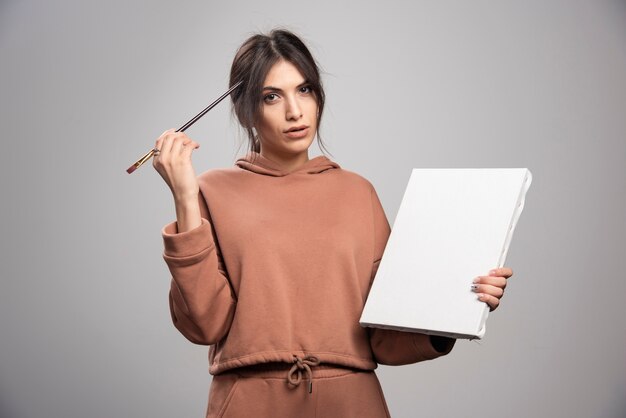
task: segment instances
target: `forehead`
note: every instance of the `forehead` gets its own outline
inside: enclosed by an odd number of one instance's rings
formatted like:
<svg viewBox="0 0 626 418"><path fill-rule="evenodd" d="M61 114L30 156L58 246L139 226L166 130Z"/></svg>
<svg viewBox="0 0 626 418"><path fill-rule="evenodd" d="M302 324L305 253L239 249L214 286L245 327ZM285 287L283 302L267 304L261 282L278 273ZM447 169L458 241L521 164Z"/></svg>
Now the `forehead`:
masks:
<svg viewBox="0 0 626 418"><path fill-rule="evenodd" d="M303 83L305 80L303 76L295 65L288 61L281 59L272 66L267 74L264 82L264 86L272 86L284 89L297 86Z"/></svg>

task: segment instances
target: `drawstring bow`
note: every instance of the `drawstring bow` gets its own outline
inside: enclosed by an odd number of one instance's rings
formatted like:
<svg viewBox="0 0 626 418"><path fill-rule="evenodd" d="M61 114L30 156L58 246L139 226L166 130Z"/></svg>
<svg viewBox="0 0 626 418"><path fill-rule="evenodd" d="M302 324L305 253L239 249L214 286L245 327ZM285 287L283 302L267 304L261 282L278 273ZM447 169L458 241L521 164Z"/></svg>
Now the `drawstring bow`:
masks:
<svg viewBox="0 0 626 418"><path fill-rule="evenodd" d="M316 366L320 364L319 358L309 355L302 358L294 355L293 364L288 374L288 382L295 386L297 386L301 383L302 379L302 371L304 370L307 374L308 379L309 383L308 388L308 392L312 394L312 374L310 366ZM294 373L297 377L293 378Z"/></svg>

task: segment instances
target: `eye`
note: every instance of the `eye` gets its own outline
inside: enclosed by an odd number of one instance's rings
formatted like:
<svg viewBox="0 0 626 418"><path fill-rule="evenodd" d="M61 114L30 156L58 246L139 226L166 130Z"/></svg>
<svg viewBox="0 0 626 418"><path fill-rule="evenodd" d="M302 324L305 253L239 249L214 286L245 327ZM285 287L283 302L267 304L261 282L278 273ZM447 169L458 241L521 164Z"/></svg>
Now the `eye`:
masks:
<svg viewBox="0 0 626 418"><path fill-rule="evenodd" d="M278 97L279 96L275 93L270 93L266 95L265 95L263 99L266 102L270 102L275 101Z"/></svg>
<svg viewBox="0 0 626 418"><path fill-rule="evenodd" d="M307 86L303 86L300 88L300 92L304 94L307 94L312 92L312 90L310 86L306 85Z"/></svg>

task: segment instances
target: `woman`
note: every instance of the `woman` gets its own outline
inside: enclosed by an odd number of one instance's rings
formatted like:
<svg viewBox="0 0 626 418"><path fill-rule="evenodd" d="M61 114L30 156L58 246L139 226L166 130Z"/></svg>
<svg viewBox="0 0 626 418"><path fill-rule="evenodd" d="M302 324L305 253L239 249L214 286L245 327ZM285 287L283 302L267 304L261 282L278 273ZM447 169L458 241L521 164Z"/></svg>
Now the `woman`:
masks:
<svg viewBox="0 0 626 418"><path fill-rule="evenodd" d="M212 169L196 177L190 155L200 145L182 133L167 130L155 141L160 152L152 163L173 192L177 220L163 227L164 258L171 272L170 308L174 325L189 341L209 346L209 371L213 375L206 417L389 417L389 413L375 371L377 364L400 365L431 359L450 353L455 339L361 327L358 320L391 230L373 185L361 175L345 170L324 155L309 159L308 149L316 136L324 108L324 94L316 62L299 38L286 30L274 30L267 35L256 35L245 41L235 56L231 69L230 86L243 79L243 85L232 94L235 114L250 138L250 151L230 168ZM511 270L503 267L477 279L473 287L492 310L497 308Z"/></svg>

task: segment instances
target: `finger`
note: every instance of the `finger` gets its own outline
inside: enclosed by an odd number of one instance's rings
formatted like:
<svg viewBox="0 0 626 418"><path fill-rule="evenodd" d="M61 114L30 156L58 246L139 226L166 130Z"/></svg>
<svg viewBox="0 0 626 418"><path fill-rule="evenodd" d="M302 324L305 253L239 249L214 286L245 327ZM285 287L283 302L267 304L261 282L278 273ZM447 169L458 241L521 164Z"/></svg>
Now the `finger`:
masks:
<svg viewBox="0 0 626 418"><path fill-rule="evenodd" d="M486 303L490 307L490 311L492 311L496 309L499 305L500 301L499 299L491 295L489 295L485 293L480 293L478 296L478 300L479 300Z"/></svg>
<svg viewBox="0 0 626 418"><path fill-rule="evenodd" d="M175 132L175 129L173 128L169 128L171 129L168 129L161 134L161 136L165 136L166 134Z"/></svg>
<svg viewBox="0 0 626 418"><path fill-rule="evenodd" d="M505 289L507 285L507 280L505 277L497 276L477 276L473 281L473 283L486 284L496 286Z"/></svg>
<svg viewBox="0 0 626 418"><path fill-rule="evenodd" d="M155 142L154 150L155 149L159 150L158 151L158 152L153 153L153 157L152 164L156 169L157 159L160 156L163 145L164 138L162 134Z"/></svg>
<svg viewBox="0 0 626 418"><path fill-rule="evenodd" d="M184 146L190 146L195 149L196 147L197 149L200 145L200 144L190 138L187 137L183 143Z"/></svg>
<svg viewBox="0 0 626 418"><path fill-rule="evenodd" d="M174 129L173 128L165 131L156 139L155 144L155 148L159 149L160 151L162 143L164 139L167 134L174 131Z"/></svg>
<svg viewBox="0 0 626 418"><path fill-rule="evenodd" d="M189 154L188 153L189 149L195 149L196 144L193 140L188 137L186 137L183 141L181 145L182 145L180 151L181 155Z"/></svg>
<svg viewBox="0 0 626 418"><path fill-rule="evenodd" d="M188 154L189 148L194 149L198 148L199 144L187 136L183 134L183 136L177 140L182 140L182 143L179 149L180 154L178 155Z"/></svg>
<svg viewBox="0 0 626 418"><path fill-rule="evenodd" d="M174 129L169 129L165 131L157 138L157 139L155 142L155 148L158 144L162 143L163 139L169 134L174 132Z"/></svg>
<svg viewBox="0 0 626 418"><path fill-rule="evenodd" d="M158 149L160 153L162 146L163 138L161 135L155 142L155 144L154 149ZM154 154L156 158L156 156L159 154Z"/></svg>
<svg viewBox="0 0 626 418"><path fill-rule="evenodd" d="M162 141L160 139L158 140L157 140L154 148L157 149L159 149L159 152L154 152L153 155L152 161L152 165L156 170L157 166L157 162L158 158L160 155L160 145Z"/></svg>
<svg viewBox="0 0 626 418"><path fill-rule="evenodd" d="M172 144L170 152L171 152L172 157L179 157L183 146L184 139L178 136L172 140Z"/></svg>
<svg viewBox="0 0 626 418"><path fill-rule="evenodd" d="M175 137L174 142L172 146L171 152L173 156L180 157L187 146L187 144L191 142L192 140L183 133L181 133Z"/></svg>
<svg viewBox="0 0 626 418"><path fill-rule="evenodd" d="M162 159L168 158L172 155L177 155L177 151L173 149L179 137L185 133L171 131L169 132L165 133L163 142L161 150L164 158Z"/></svg>
<svg viewBox="0 0 626 418"><path fill-rule="evenodd" d="M500 287L487 284L474 284L471 286L471 290L478 293L484 293L498 298L502 297L504 293L504 289Z"/></svg>
<svg viewBox="0 0 626 418"><path fill-rule="evenodd" d="M490 270L488 275L493 276L500 276L504 277L509 278L513 275L513 273L512 269L505 267L501 267L503 268L497 268Z"/></svg>
<svg viewBox="0 0 626 418"><path fill-rule="evenodd" d="M190 160L192 152L196 149L199 148L199 144L198 144L193 141L189 141L189 143L185 144L181 153L181 157L185 160Z"/></svg>

